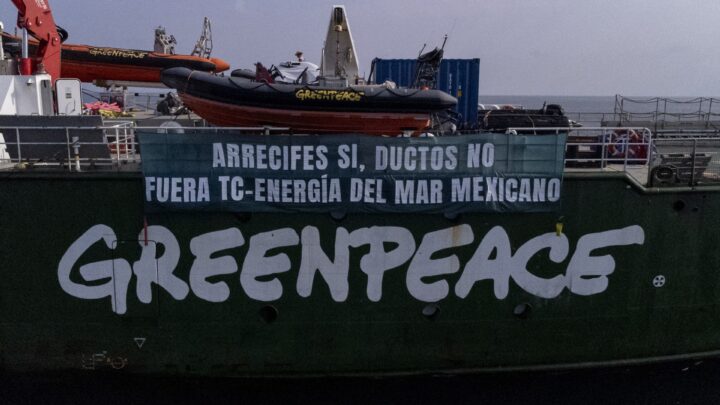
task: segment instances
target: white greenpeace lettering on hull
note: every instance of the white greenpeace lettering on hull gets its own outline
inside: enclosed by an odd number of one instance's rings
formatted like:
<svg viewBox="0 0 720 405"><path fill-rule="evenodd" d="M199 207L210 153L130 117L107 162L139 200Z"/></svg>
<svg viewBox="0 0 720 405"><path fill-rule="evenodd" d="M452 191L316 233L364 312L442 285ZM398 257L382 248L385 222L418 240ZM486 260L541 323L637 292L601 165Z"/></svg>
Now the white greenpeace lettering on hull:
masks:
<svg viewBox="0 0 720 405"><path fill-rule="evenodd" d="M234 285L239 284L250 299L264 302L279 300L284 292L282 282L274 276L298 268L296 291L300 297L309 297L312 293L315 275L320 273L333 300L340 303L347 300L351 287L348 281L354 249L363 248L358 267L367 277L366 295L371 302L382 300L384 273L407 265L406 286L411 296L422 302L436 302L448 297L451 287L445 276L461 272L453 291L459 299L466 299L475 285L484 280L492 281L495 297L502 300L508 296L511 278L519 288L532 295L548 299L557 297L567 288L571 293L584 296L602 293L608 288L610 275L615 271L615 260L611 255L593 256L593 251L614 246L643 245L645 240L644 230L638 225L580 236L572 256L568 237L553 232L540 235L525 242L513 253L509 236L503 227L496 226L483 235L474 253L464 266L453 250L473 243L477 239L471 226L464 224L427 233L422 237L419 247L409 229L391 226L362 228L351 231L339 226L335 232L333 259L322 249L320 229L307 225L299 235L293 228L284 228L252 235L248 240L248 248L238 277L239 259L233 250L245 244L247 239L238 228L209 232L190 239L189 249L193 257L187 282L175 275L181 256L180 244L169 229L158 225L148 226L147 235L154 243L139 243L142 249L139 259L132 264L124 258L117 258L116 235L110 227L101 224L91 227L68 248L58 264L58 278L61 288L71 296L89 300L110 298L113 312L124 314L127 310L127 293L133 274L136 278L136 294L141 303L152 303L152 283L156 284L177 301L186 299L190 291L201 300L218 303L229 300ZM559 264L569 261L565 272L549 278L540 277L530 272L527 264L537 256L541 259L545 250L551 263ZM82 256L102 240L111 259L82 264ZM287 253L300 252L300 263L293 263ZM162 257L157 257L158 245L162 246ZM80 277L70 275L77 266ZM74 281L81 278L86 284ZM145 239L142 231L138 239Z"/></svg>
<svg viewBox="0 0 720 405"><path fill-rule="evenodd" d="M180 248L176 238L167 228L160 226L148 226L147 231L147 239L154 242L147 245L143 242L145 238L144 230L139 234L138 239L142 250L140 259L133 264L133 271L137 278L136 287L138 298L142 303L152 303L152 284L156 283L163 288L177 300L182 300L188 295L189 289L186 283L173 274L180 257ZM156 245L163 245L165 252L162 257L157 258Z"/></svg>
<svg viewBox="0 0 720 405"><path fill-rule="evenodd" d="M251 237L249 250L245 259L240 277L241 284L249 297L259 301L273 301L278 299L282 296L283 290L282 284L277 278L267 281L259 281L258 278L289 271L292 266L289 258L284 252L273 256L266 256L268 251L278 248L291 246L299 244L299 236L292 228L284 228L278 230L261 233Z"/></svg>
<svg viewBox="0 0 720 405"><path fill-rule="evenodd" d="M106 283L99 285L87 285L79 284L71 280L70 275L73 267L84 253L97 242L103 240L107 248L114 249L117 239L113 230L109 226L99 224L92 227L72 244L61 259L58 268L58 278L61 288L70 295L82 299L99 299L107 297L111 298L112 310L120 315L126 312L126 302L127 290L132 274L129 263L125 259L106 260L87 264L80 267L80 274L85 281L96 281L104 279L109 279Z"/></svg>
<svg viewBox="0 0 720 405"><path fill-rule="evenodd" d="M451 248L470 244L473 240L473 233L471 227L467 225L461 225L426 234L410 264L406 278L407 288L411 295L419 300L427 302L436 302L446 297L449 290L448 281L440 280L425 284L422 278L436 276L456 273L460 268L459 259L454 255L438 259L430 258L437 252Z"/></svg>
<svg viewBox="0 0 720 405"><path fill-rule="evenodd" d="M347 298L349 291L348 277L349 265L349 235L346 229L339 227L336 233L334 253L335 257L334 262L326 255L321 246L320 232L317 227L307 226L302 231L301 235L302 255L296 287L299 295L306 298L311 296L315 273L319 272L326 281L333 299L337 302L344 302Z"/></svg>
<svg viewBox="0 0 720 405"><path fill-rule="evenodd" d="M611 255L595 256L589 254L594 250L609 246L620 246L644 243L644 230L638 226L631 226L626 228L585 235L579 239L575 253L571 259L567 269L568 287L573 293L580 295L592 295L605 291L609 282L607 276L613 273L615 268L615 261Z"/></svg>
<svg viewBox="0 0 720 405"><path fill-rule="evenodd" d="M593 250L613 246L620 246L644 243L644 230L639 226L635 225L621 229L585 235L581 238L567 268L566 274L547 279L535 276L527 270L527 264L531 258L544 249L549 248L549 259L555 263L561 263L566 259L569 252L569 242L564 234L559 236L555 233L547 233L534 238L522 245L513 256L508 235L502 227L494 227L483 239L474 255L467 264L455 288L456 295L461 298L467 297L473 285L480 280L493 280L495 297L502 300L508 296L510 278L525 291L536 296L548 299L557 297L566 287L573 293L580 295L590 295L604 292L608 285L608 276L614 271L615 265L614 259L609 255L596 257L589 255ZM497 252L495 259L490 259L493 252Z"/></svg>
<svg viewBox="0 0 720 405"><path fill-rule="evenodd" d="M509 265L512 257L510 241L508 235L502 227L496 226L489 231L482 240L474 254L470 260L466 265L465 269L455 287L456 295L461 298L467 297L474 283L481 280L492 280L494 288L495 296L499 299L503 299L507 297L509 290L509 284L511 269ZM495 258L491 259L492 252L495 252Z"/></svg>
<svg viewBox="0 0 720 405"><path fill-rule="evenodd" d="M207 233L193 238L190 243L190 250L196 257L191 267L189 279L192 290L198 297L211 302L222 302L228 299L230 295L230 290L226 282L220 281L214 283L206 281L208 278L219 275L235 273L238 269L237 262L230 256L210 257L217 252L242 246L244 242L241 232L236 228L230 228L225 230Z"/></svg>
<svg viewBox="0 0 720 405"><path fill-rule="evenodd" d="M557 263L562 263L567 257L569 250L569 244L567 238L564 234L559 236L555 233L547 233L532 239L521 246L512 258L510 263L511 275L512 279L522 288L529 293L542 298L554 298L558 296L566 286L566 277L560 274L548 279L541 278L534 275L528 271L527 265L531 258L544 249L549 248L549 257L552 262Z"/></svg>
<svg viewBox="0 0 720 405"><path fill-rule="evenodd" d="M379 302L382 296L382 285L384 274L388 270L396 268L407 262L413 255L415 251L415 241L411 232L403 227L372 227L355 230L352 234L352 246L356 248L365 245L370 245L370 251L360 259L360 269L368 276L367 287L367 297L374 302ZM389 251L385 250L385 243L397 244L395 248Z"/></svg>

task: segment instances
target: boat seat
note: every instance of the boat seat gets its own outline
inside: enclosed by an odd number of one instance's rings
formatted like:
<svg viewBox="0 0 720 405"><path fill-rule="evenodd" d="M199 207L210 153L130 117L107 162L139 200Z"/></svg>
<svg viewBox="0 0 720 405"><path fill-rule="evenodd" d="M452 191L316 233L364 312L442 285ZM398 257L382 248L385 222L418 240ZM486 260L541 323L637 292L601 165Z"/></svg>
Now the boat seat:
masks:
<svg viewBox="0 0 720 405"><path fill-rule="evenodd" d="M272 75L268 69L262 65L259 61L256 65L255 81L260 82L264 82L269 84L276 83Z"/></svg>

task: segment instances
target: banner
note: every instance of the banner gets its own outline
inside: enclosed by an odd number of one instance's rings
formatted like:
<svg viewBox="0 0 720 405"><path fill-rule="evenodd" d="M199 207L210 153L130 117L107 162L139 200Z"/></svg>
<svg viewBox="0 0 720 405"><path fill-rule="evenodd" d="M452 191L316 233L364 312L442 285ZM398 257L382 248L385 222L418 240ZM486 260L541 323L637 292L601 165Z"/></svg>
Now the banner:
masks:
<svg viewBox="0 0 720 405"><path fill-rule="evenodd" d="M146 209L151 212L171 210L246 212L355 212L378 213L437 213L456 214L466 212L546 212L559 208L564 160L566 135L515 135L484 133L458 136L415 138L396 138L356 135L249 135L228 131L211 133L202 129L183 133L161 133L138 131L143 167Z"/></svg>

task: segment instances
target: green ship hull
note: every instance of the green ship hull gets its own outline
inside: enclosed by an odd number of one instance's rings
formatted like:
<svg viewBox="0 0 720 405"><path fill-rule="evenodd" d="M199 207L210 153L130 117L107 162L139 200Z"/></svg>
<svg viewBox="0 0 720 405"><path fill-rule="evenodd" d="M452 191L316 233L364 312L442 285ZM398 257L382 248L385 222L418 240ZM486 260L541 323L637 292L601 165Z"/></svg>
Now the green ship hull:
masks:
<svg viewBox="0 0 720 405"><path fill-rule="evenodd" d="M320 214L145 213L142 174L7 172L0 176L0 227L4 230L0 247L0 365L5 372L43 372L89 370L123 373L254 376L385 375L589 367L710 356L720 353L720 249L720 188L644 188L622 173L565 173L561 210L552 213L466 214L450 218L442 215L348 214L343 217ZM264 262L285 270L265 274Z"/></svg>

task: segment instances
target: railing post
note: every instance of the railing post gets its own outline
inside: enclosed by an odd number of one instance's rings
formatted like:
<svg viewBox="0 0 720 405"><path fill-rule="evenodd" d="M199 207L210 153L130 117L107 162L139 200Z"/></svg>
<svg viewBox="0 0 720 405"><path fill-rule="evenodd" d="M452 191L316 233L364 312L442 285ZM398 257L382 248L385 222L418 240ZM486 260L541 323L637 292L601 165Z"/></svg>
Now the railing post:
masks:
<svg viewBox="0 0 720 405"><path fill-rule="evenodd" d="M697 153L696 155L697 147L697 139L693 139L693 146L691 164L691 169L690 186L694 186L695 184L695 173L696 163Z"/></svg>
<svg viewBox="0 0 720 405"><path fill-rule="evenodd" d="M123 127L123 136L124 142L125 158L128 159L130 155L130 153L128 147L129 147L128 140L127 127Z"/></svg>
<svg viewBox="0 0 720 405"><path fill-rule="evenodd" d="M69 133L69 128L65 128L66 142L67 152L68 160L67 158L68 170L72 172L72 167L71 163L72 159L71 152L70 147L71 149Z"/></svg>
<svg viewBox="0 0 720 405"><path fill-rule="evenodd" d="M629 153L629 145L630 133L631 129L628 129L627 132L627 136L626 136L624 141L625 145L624 155L623 166L623 173L627 172L627 165Z"/></svg>
<svg viewBox="0 0 720 405"><path fill-rule="evenodd" d="M15 129L16 133L16 144L18 155L18 163L21 163L22 159L21 151L20 138L20 130L17 126Z"/></svg>
<svg viewBox="0 0 720 405"><path fill-rule="evenodd" d="M706 116L706 122L709 123L711 119L712 111L713 98L711 97L709 100L709 106L708 113Z"/></svg>
<svg viewBox="0 0 720 405"><path fill-rule="evenodd" d="M703 112L702 107L705 98L704 97L700 97L699 102L698 112L698 116L701 116Z"/></svg>
<svg viewBox="0 0 720 405"><path fill-rule="evenodd" d="M132 132L133 152L133 162L135 162L137 158L136 154L137 148L138 142L137 144L136 127L137 127L135 123L130 123L129 126L131 134Z"/></svg>
<svg viewBox="0 0 720 405"><path fill-rule="evenodd" d="M646 155L646 164L650 170L651 161L652 162L653 161L654 145L654 141L652 132L648 128L644 128L643 131L643 140L646 133L648 137L647 143L648 151Z"/></svg>
<svg viewBox="0 0 720 405"><path fill-rule="evenodd" d="M119 166L120 162L120 152L119 133L119 129L116 125L115 127L115 134L116 140L115 138L116 150L117 163Z"/></svg>
<svg viewBox="0 0 720 405"><path fill-rule="evenodd" d="M605 168L607 164L606 162L607 156L607 143L609 142L611 135L609 137L608 135L604 130L602 133L601 154L601 168Z"/></svg>
<svg viewBox="0 0 720 405"><path fill-rule="evenodd" d="M74 148L75 159L76 171L79 172L81 171L80 158L79 150L80 148L80 141L78 136L74 136L73 138L72 136L73 150Z"/></svg>
<svg viewBox="0 0 720 405"><path fill-rule="evenodd" d="M647 167L647 177L646 184L651 186L652 182L652 172L655 167L651 164L654 160L653 155L655 147L654 146L654 140L652 137L652 133L646 128L644 129L649 132L648 143L648 150L646 163Z"/></svg>

